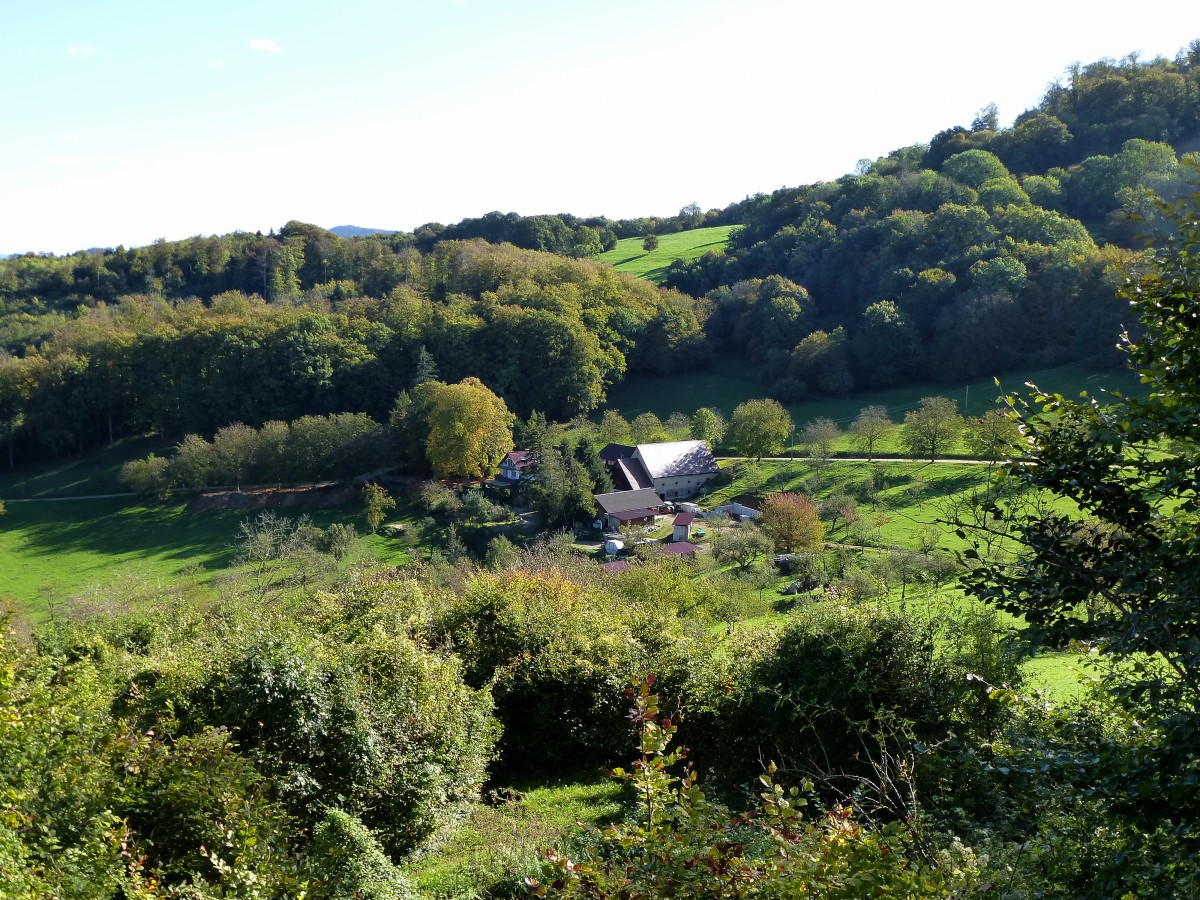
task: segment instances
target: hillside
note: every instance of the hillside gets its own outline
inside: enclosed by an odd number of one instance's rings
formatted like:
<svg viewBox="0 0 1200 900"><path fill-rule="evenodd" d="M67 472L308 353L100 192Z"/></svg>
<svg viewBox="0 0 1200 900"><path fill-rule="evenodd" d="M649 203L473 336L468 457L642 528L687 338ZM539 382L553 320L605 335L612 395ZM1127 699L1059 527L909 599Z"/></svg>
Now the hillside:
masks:
<svg viewBox="0 0 1200 900"><path fill-rule="evenodd" d="M597 260L611 265L619 271L638 276L659 285L665 281L670 266L676 260L690 262L711 251L724 250L727 243L732 226L722 225L698 228L662 235L657 248L647 252L643 247L644 237L638 236L618 240L616 247L599 255Z"/></svg>
<svg viewBox="0 0 1200 900"><path fill-rule="evenodd" d="M396 234L397 230L392 230L376 228L370 228L352 225L339 225L329 229L330 233L334 234L340 237L362 237L379 234L386 235Z"/></svg>
<svg viewBox="0 0 1200 900"><path fill-rule="evenodd" d="M989 376L1021 366L1051 366L1110 354L1127 309L1115 295L1119 270L1132 265L1139 234L1158 225L1148 193L1171 197L1182 191L1180 154L1195 148L1200 128L1200 42L1173 59L1105 61L1073 67L1064 82L1051 85L1040 105L1019 115L1011 128L999 128L995 108L984 108L969 127L948 128L923 145L901 148L833 182L785 188L738 203L731 245L670 268L663 283L707 299L714 309L705 326L713 351L757 361L760 383L783 401L847 393L858 387L886 387L924 378L948 382Z"/></svg>

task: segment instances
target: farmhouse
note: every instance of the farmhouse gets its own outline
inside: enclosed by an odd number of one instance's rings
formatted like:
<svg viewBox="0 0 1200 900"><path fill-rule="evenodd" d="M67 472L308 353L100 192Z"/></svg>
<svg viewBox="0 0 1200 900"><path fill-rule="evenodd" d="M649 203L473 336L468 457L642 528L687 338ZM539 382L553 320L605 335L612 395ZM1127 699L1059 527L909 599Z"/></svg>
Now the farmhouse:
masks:
<svg viewBox="0 0 1200 900"><path fill-rule="evenodd" d="M633 448L610 443L600 452L617 488L630 491L652 488L664 499L686 498L695 495L704 484L720 470L706 441L692 440L637 445Z"/></svg>
<svg viewBox="0 0 1200 900"><path fill-rule="evenodd" d="M603 528L610 530L619 528L623 525L652 525L662 503L658 495L651 487L635 490L619 491L595 495Z"/></svg>
<svg viewBox="0 0 1200 900"><path fill-rule="evenodd" d="M515 483L529 477L527 470L533 463L533 453L528 450L513 450L508 453L501 462L499 468L499 476Z"/></svg>

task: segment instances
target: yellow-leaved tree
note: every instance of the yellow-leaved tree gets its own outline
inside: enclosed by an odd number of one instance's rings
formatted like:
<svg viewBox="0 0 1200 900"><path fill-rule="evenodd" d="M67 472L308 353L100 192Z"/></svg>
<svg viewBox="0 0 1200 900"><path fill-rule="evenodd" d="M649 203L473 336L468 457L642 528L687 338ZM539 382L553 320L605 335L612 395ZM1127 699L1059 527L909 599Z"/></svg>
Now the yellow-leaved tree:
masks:
<svg viewBox="0 0 1200 900"><path fill-rule="evenodd" d="M439 384L430 403L428 438L426 442L426 455L435 473L442 478L456 476L465 479L482 476L496 467L507 452L513 448L512 424L513 417L503 400L491 391L477 378L469 377L455 385Z"/></svg>

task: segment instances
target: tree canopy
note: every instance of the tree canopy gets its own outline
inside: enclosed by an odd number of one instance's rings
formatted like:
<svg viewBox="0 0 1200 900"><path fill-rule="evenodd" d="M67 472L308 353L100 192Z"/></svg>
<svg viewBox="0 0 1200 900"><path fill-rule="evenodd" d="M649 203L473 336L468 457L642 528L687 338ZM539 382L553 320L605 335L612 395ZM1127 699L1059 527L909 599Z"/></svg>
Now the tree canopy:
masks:
<svg viewBox="0 0 1200 900"><path fill-rule="evenodd" d="M777 401L768 399L748 400L734 409L726 434L728 442L741 455L758 459L781 451L793 428L791 416Z"/></svg>
<svg viewBox="0 0 1200 900"><path fill-rule="evenodd" d="M483 476L494 470L507 452L513 448L512 426L513 418L502 400L475 378L468 378L455 385L439 384L433 394L428 415L429 432L426 444L426 453L434 472L441 477L457 476L465 479Z"/></svg>

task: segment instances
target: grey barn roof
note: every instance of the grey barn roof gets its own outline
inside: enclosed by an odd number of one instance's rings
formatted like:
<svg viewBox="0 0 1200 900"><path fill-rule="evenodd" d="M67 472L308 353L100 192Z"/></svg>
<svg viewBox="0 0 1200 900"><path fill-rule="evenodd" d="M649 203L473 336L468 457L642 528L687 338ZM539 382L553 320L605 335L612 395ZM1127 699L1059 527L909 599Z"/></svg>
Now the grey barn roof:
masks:
<svg viewBox="0 0 1200 900"><path fill-rule="evenodd" d="M639 490L621 491L595 495L595 500L603 512L607 514L613 514L637 510L657 510L662 501L654 490L649 488L644 488Z"/></svg>
<svg viewBox="0 0 1200 900"><path fill-rule="evenodd" d="M616 465L624 481L628 484L629 490L634 490L653 487L653 481L640 461L636 458L617 460Z"/></svg>
<svg viewBox="0 0 1200 900"><path fill-rule="evenodd" d="M656 479L715 473L719 470L716 461L707 443L701 440L692 440L638 445L637 454L651 478Z"/></svg>

